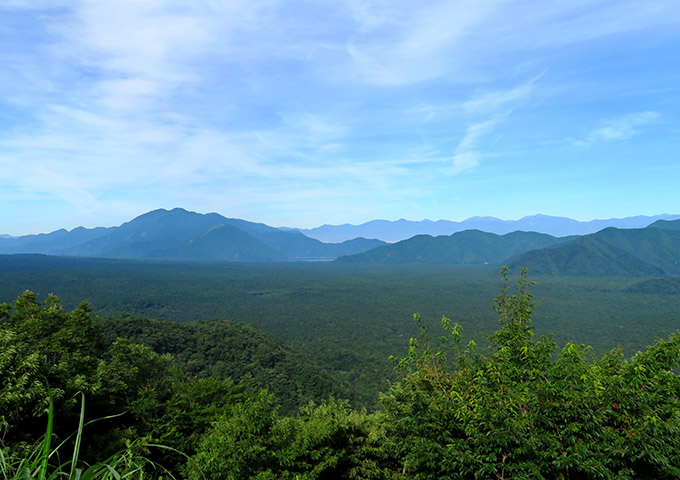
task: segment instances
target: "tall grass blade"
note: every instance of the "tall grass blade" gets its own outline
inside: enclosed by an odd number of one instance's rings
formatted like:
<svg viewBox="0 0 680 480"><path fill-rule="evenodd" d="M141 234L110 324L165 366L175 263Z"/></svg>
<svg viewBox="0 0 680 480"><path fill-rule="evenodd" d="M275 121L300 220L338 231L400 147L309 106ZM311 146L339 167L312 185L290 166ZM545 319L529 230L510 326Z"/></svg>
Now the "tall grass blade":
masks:
<svg viewBox="0 0 680 480"><path fill-rule="evenodd" d="M81 392L81 408L79 420L79 424L76 437L74 448L73 455L69 477L71 479L75 478L75 473L77 470L77 464L82 437L82 434L84 426L85 408L85 398L84 393Z"/></svg>
<svg viewBox="0 0 680 480"><path fill-rule="evenodd" d="M54 408L52 398L51 394L49 398L48 421L46 434L43 443L41 462L38 474L38 480L45 480L47 475L48 463L51 450L51 442L53 431L53 424Z"/></svg>
<svg viewBox="0 0 680 480"><path fill-rule="evenodd" d="M27 457L7 455L0 448L0 480L130 480L146 478L145 470L149 467L162 475L158 478L163 478L165 473L170 480L174 478L171 472L161 465L134 453L134 444L168 450L186 456L185 454L171 447L155 444L134 442L125 449L112 455L103 461L92 465L78 466L82 445L84 428L96 421L120 416L123 413L91 420L85 423L85 396L81 391L81 405L78 430L53 447L54 413L54 405L50 394L49 400L48 419L45 436L34 445ZM50 467L50 460L75 436L72 458L57 466Z"/></svg>

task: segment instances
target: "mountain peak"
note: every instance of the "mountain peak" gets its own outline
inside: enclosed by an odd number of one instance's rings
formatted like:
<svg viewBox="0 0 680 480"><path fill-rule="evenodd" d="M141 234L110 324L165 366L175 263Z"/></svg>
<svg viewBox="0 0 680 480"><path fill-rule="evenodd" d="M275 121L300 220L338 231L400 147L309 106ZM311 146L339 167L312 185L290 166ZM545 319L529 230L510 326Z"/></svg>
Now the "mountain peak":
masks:
<svg viewBox="0 0 680 480"><path fill-rule="evenodd" d="M321 259L330 260L342 255L357 253L383 244L379 240L365 240L341 244L327 244L308 237L296 230L286 231L263 224L225 217L216 213L201 214L180 208L169 210L161 208L140 215L118 227L87 229L80 227L70 232L63 229L47 234L14 238L0 238L0 254L26 253L94 257L141 259L147 258L244 261L273 261Z"/></svg>

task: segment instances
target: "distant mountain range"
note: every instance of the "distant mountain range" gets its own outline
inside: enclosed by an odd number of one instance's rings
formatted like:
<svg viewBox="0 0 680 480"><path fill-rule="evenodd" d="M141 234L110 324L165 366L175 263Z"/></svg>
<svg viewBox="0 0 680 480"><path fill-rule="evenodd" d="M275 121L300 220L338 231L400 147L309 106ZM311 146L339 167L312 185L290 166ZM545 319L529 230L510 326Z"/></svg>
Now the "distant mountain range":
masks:
<svg viewBox="0 0 680 480"><path fill-rule="evenodd" d="M167 259L212 260L254 262L296 260L331 260L340 256L357 253L385 244L381 241L358 238L340 243L325 243L308 237L297 231L285 231L262 224L224 217L216 213L200 214L177 208L172 210L159 209L142 215L117 227L86 229L81 227L68 231L62 229L48 234L30 235L19 237L0 237L0 254L26 253L71 256L137 259Z"/></svg>
<svg viewBox="0 0 680 480"><path fill-rule="evenodd" d="M433 221L429 220L418 221L400 220L395 221L375 220L358 225L325 225L310 229L299 229L307 236L326 242L340 242L357 237L374 238L389 242L396 242L422 234L435 236L448 235L462 231L474 229L502 235L516 231L531 231L559 237L574 235L584 235L594 233L608 227L625 228L643 228L658 220L673 220L680 219L680 215L663 214L654 216L637 216L618 219L596 220L582 222L567 218L542 215L527 216L517 220L503 220L492 217L473 217L459 222L444 220Z"/></svg>
<svg viewBox="0 0 680 480"><path fill-rule="evenodd" d="M225 217L215 213L201 214L176 208L172 210L159 209L142 215L117 227L87 229L80 226L70 231L61 229L51 233L18 237L0 236L0 254L39 254L103 258L259 262L302 260L334 260L339 263L356 264L508 265L512 267L528 267L532 273L601 276L630 276L663 277L680 275L680 219L670 220L659 219L644 228L628 228L635 223L645 223L654 217L632 217L614 221L625 228L607 227L597 232L584 235L558 236L532 231L516 231L500 234L473 229L437 236L421 234L390 244L378 239L355 238L339 243L325 243L292 229L279 229L263 224ZM392 233L399 225L403 234L407 229L442 228L447 224L463 225L475 221L502 231L518 226L563 226L562 231L589 228L611 221L576 222L572 220L538 215L513 222L487 218L470 219L464 222L368 222L374 226L390 226ZM384 239L388 230L382 229ZM670 218L679 216L661 215Z"/></svg>
<svg viewBox="0 0 680 480"><path fill-rule="evenodd" d="M530 251L569 242L573 237L560 238L540 233L519 231L502 235L498 235L477 230L467 230L447 236L418 235L406 240L394 244L384 245L362 253L341 257L335 262L344 263L417 264L477 265L484 264L500 265L517 255Z"/></svg>
<svg viewBox="0 0 680 480"><path fill-rule="evenodd" d="M513 268L526 267L534 274L548 274L598 276L666 277L680 274L680 220L670 221L660 220L643 229L619 229L612 227L585 236L555 237L534 232L518 232L502 235L470 230L446 236L419 235L397 243L382 246L357 254L337 258L337 263L388 264L464 264L468 265L483 264L499 265L506 264Z"/></svg>

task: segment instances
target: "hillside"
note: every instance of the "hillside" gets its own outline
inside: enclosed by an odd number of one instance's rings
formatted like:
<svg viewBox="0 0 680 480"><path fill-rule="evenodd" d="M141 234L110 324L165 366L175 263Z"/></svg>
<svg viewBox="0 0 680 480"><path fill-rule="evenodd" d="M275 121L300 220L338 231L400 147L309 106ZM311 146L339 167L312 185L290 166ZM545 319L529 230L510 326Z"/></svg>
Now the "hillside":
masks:
<svg viewBox="0 0 680 480"><path fill-rule="evenodd" d="M664 295L676 295L680 294L680 277L671 277L667 278L661 278L644 280L636 283L622 290L627 293L659 294Z"/></svg>
<svg viewBox="0 0 680 480"><path fill-rule="evenodd" d="M680 220L657 222L644 229L625 229L608 228L594 234L577 238L565 244L528 252L513 259L510 265L516 267L528 267L533 273L547 274L602 276L667 276L680 274Z"/></svg>
<svg viewBox="0 0 680 480"><path fill-rule="evenodd" d="M286 260L286 256L279 251L263 243L244 231L227 224L220 224L210 228L204 233L172 247L154 251L148 254L147 257L198 260L244 261L248 262L277 261Z"/></svg>
<svg viewBox="0 0 680 480"><path fill-rule="evenodd" d="M468 230L448 236L437 236L421 235L390 245L384 245L356 255L340 257L335 261L340 263L393 264L461 265L475 265L486 264L499 265L515 255L532 250L563 243L571 238L560 238L533 232L514 232L502 236L477 230Z"/></svg>
<svg viewBox="0 0 680 480"><path fill-rule="evenodd" d="M350 399L353 393L308 359L286 347L279 341L259 328L232 321L221 320L181 323L120 315L103 319L98 322L98 328L105 342L109 344L119 337L150 347L157 354L172 354L174 360L181 370L193 377L203 378L212 376L223 379L229 378L255 389L266 389L275 394L277 403L281 404L284 412L291 413L311 400L318 401L331 397Z"/></svg>
<svg viewBox="0 0 680 480"><path fill-rule="evenodd" d="M342 255L354 254L384 244L378 240L357 239L337 244L331 244L307 237L298 231L285 231L262 224L224 217L215 213L201 214L177 208L171 210L159 209L142 215L117 227L89 229L80 227L71 231L61 230L47 234L10 238L0 238L0 254L38 254L127 259L167 259L254 262L271 261L333 259Z"/></svg>

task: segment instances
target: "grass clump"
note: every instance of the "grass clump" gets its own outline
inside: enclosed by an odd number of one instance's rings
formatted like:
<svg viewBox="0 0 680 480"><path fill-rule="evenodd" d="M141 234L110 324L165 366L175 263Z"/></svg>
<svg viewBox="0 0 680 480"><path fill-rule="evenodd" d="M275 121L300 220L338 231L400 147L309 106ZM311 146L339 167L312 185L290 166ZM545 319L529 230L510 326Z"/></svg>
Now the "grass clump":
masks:
<svg viewBox="0 0 680 480"><path fill-rule="evenodd" d="M153 478L173 477L164 467L144 457L141 453L151 447L175 450L164 446L145 443L140 439L128 443L125 448L103 460L89 465L79 461L79 457L83 436L84 427L100 419L84 423L85 405L85 397L81 393L81 406L78 429L75 433L55 445L56 436L53 431L54 419L53 400L49 398L48 417L45 435L32 446L22 450L12 451L3 444L0 449L0 480L113 480L134 479L139 480ZM68 454L73 439L73 450Z"/></svg>

